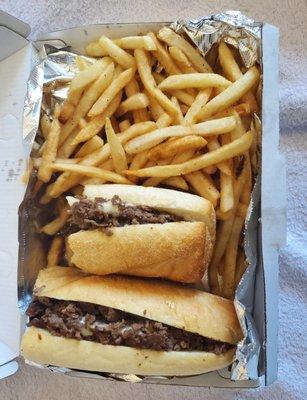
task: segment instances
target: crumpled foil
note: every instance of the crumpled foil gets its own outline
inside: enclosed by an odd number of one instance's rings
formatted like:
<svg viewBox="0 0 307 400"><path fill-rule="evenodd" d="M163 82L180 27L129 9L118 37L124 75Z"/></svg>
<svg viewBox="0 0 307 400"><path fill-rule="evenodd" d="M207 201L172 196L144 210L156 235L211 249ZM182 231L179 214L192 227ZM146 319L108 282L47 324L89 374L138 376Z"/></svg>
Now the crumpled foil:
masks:
<svg viewBox="0 0 307 400"><path fill-rule="evenodd" d="M65 100L71 79L78 70L76 60L79 56L65 49L59 49L46 44L38 51L35 64L29 78L24 108L23 137L25 145L32 150L38 146L35 142L38 129L41 110L51 116L55 103ZM244 274L236 291L235 300L235 306L244 335L243 339L238 345L231 373L226 370L220 371L220 376L234 380L241 380L258 379L258 365L260 345L252 317L253 293L258 254L257 240L258 236L257 228L259 215L258 211L260 194L260 173L254 187L245 224L245 234L244 247L249 266ZM217 42L223 40L238 49L246 69L257 62L261 65L261 32L262 24L252 20L237 11L229 11L196 20L177 20L169 26L179 33L187 35L198 48L205 56ZM18 277L18 292L19 306L22 312L26 310L31 300L34 283L37 275L46 259L46 244L41 242L36 226L40 216L31 196L36 177L31 174L24 200L20 206L19 213L19 254ZM159 383L157 379L170 379L163 377L140 377L133 375L111 374L97 374L97 376L132 382L146 381ZM66 373L72 370L48 366L48 368L57 371ZM89 63L94 62L90 57L80 56ZM255 126L261 121L255 115ZM92 378L94 374L83 372Z"/></svg>

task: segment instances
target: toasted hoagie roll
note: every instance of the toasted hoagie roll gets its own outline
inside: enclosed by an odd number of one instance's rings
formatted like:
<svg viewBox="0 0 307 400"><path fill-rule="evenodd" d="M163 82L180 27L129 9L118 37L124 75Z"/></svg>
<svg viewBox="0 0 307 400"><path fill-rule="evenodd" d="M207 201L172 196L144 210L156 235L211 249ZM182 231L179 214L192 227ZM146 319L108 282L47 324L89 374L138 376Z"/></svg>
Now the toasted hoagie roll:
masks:
<svg viewBox="0 0 307 400"><path fill-rule="evenodd" d="M66 254L70 265L76 266L90 273L101 275L116 273L149 277L161 277L176 281L189 283L198 281L202 278L210 260L215 238L215 211L210 202L198 196L172 190L148 187L110 184L106 185L93 185L85 186L82 199L67 197L71 207L70 211L71 215L63 231L66 236Z"/></svg>
<svg viewBox="0 0 307 400"><path fill-rule="evenodd" d="M91 371L147 375L188 375L199 374L225 367L232 362L236 344L243 337L232 301L200 291L165 282L118 276L93 276L71 267L53 267L41 271L36 282L34 292L35 296L27 311L30 321L21 343L21 352L25 359L36 363Z"/></svg>

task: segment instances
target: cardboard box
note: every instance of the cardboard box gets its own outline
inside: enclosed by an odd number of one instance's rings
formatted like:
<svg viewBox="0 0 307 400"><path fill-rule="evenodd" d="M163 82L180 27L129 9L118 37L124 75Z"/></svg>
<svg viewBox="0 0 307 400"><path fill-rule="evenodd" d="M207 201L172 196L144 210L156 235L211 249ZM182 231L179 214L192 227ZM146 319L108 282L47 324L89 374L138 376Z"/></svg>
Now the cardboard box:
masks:
<svg viewBox="0 0 307 400"><path fill-rule="evenodd" d="M17 300L18 223L18 207L24 194L25 186L21 180L30 150L22 140L22 118L27 81L37 49L45 42L56 45L70 45L75 53L84 52L84 45L105 33L109 37L143 33L149 30L157 30L166 23L90 25L42 35L33 45L27 39L30 29L27 25L4 13L0 12L0 63L0 85L1 89L0 106L0 208L1 212L0 227L1 236L0 249L0 379L16 372L18 366L15 360L19 353L20 336L24 328L24 320L19 314ZM278 55L278 30L273 26L264 24L262 34L263 86L262 133L261 219L255 230L258 234L259 261L256 274L254 303L252 312L262 346L260 361L258 367L260 373L265 379L264 384L269 385L277 378L278 288L278 248L285 244L285 226L286 222L285 173L284 160L279 154ZM228 372L220 371L192 377L168 379L148 378L144 382L198 386L209 386L233 388L246 387L257 387L261 383L257 380L230 382ZM69 375L96 377L106 379L97 375L74 371L70 371Z"/></svg>

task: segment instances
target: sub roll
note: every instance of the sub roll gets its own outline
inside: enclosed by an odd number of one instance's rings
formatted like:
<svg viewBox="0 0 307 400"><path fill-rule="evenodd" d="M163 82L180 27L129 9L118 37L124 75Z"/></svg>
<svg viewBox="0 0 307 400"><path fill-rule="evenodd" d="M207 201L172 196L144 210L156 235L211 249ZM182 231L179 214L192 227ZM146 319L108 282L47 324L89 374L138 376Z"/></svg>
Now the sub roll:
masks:
<svg viewBox="0 0 307 400"><path fill-rule="evenodd" d="M199 281L203 276L210 260L215 239L215 210L210 202L198 196L172 190L148 187L108 184L106 185L91 185L85 186L82 199L67 197L71 206L69 219L62 232L66 237L66 254L69 264L90 273L101 275L116 273L148 277L159 277L181 282L190 283Z"/></svg>
<svg viewBox="0 0 307 400"><path fill-rule="evenodd" d="M21 344L21 352L25 359L36 363L90 371L146 375L159 375L178 376L199 374L226 367L232 362L237 342L243 337L232 301L207 293L169 283L121 276L97 276L89 275L73 267L53 267L41 271L35 285L33 300L28 309L29 323Z"/></svg>

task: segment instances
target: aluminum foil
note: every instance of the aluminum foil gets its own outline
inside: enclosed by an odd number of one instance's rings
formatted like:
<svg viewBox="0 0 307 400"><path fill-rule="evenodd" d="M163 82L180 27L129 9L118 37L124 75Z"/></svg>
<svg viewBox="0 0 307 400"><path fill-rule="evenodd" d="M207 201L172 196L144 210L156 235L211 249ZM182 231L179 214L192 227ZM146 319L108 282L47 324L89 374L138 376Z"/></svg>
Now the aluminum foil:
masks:
<svg viewBox="0 0 307 400"><path fill-rule="evenodd" d="M70 82L77 70L76 60L78 56L67 49L59 49L46 44L37 53L37 57L28 82L28 87L24 109L23 137L25 145L34 151L41 145L38 137L40 113L43 112L50 116L55 103L65 100ZM252 317L253 293L258 254L257 248L258 211L260 191L259 177L254 188L245 225L245 240L244 244L246 255L249 265L237 289L235 299L235 305L240 323L244 334L244 339L239 343L231 373L227 370L219 371L220 377L235 380L249 380L258 378L258 364L260 345ZM230 11L195 20L178 20L171 24L171 28L180 33L188 36L205 56L211 50L212 46L222 40L238 48L244 64L247 68L257 62L261 65L261 24L253 21L237 11ZM38 272L44 264L46 257L46 244L42 242L37 232L37 222L42 216L37 205L32 198L33 189L36 177L32 174L29 182L24 200L19 209L19 242L18 295L20 308L24 313L31 300L33 287ZM172 378L158 377L138 377L134 375L106 374L96 374L69 370L49 366L50 369L71 374L86 374L87 376L123 380L131 382L145 381L159 383ZM177 384L187 384L185 378L173 378ZM93 59L82 56L88 63L92 63ZM255 121L258 131L260 121L258 117ZM203 381L207 380L203 374Z"/></svg>

